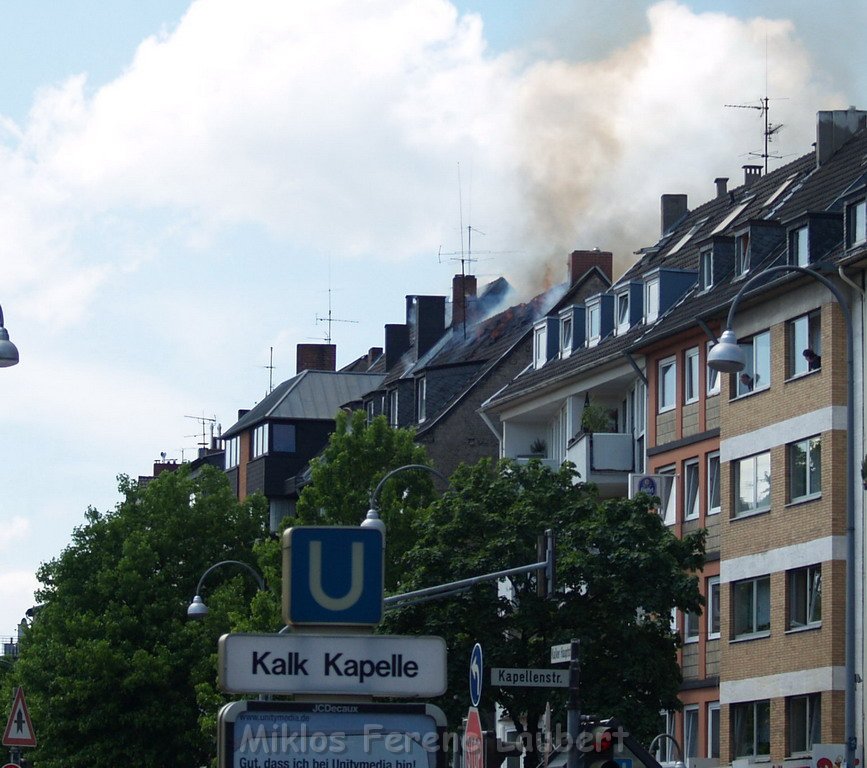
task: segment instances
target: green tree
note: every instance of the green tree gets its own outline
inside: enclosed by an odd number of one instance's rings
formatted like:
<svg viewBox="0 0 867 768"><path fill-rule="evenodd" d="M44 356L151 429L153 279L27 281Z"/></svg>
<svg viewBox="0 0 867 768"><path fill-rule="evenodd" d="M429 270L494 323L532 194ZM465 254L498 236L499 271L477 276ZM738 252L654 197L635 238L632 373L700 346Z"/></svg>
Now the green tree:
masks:
<svg viewBox="0 0 867 768"><path fill-rule="evenodd" d="M216 637L228 627L230 613L245 613L254 587L242 573L217 571L205 586L210 615L202 622L186 622L186 608L205 569L224 559L252 560L252 541L267 534L267 511L261 498L238 504L223 473L207 468L200 476L192 478L185 469L162 475L143 488L122 476L119 487L124 499L108 514L89 509L84 524L74 530L71 543L59 556L41 567L38 574L42 587L36 597L43 605L21 644L21 654L14 670L16 681L25 687L39 743L33 761L42 768L115 768L119 765L132 766L204 765L214 753L215 731L200 729L200 708L194 688L199 684L213 684Z"/></svg>
<svg viewBox="0 0 867 768"><path fill-rule="evenodd" d="M675 657L680 638L670 629L671 609L700 611L701 602L695 573L704 563L704 531L677 539L651 510L651 498L599 500L594 486L574 482L574 468L568 464L553 473L536 461L524 466L506 460L496 465L486 460L474 466L459 468L451 477L451 488L415 525L416 544L401 557L407 588L420 588L537 562L537 536L550 527L556 534L557 591L552 600L537 593L536 574L510 577L511 595L506 597L495 583L479 585L459 596L392 611L387 620L391 632L443 635L449 648L449 693L438 702L456 724L467 707L467 666L472 643L482 643L486 667L548 668L551 645L581 640L581 711L622 718L635 735L647 740L656 732L659 710L678 708L677 692L682 678ZM487 682L482 703L483 711L492 711L494 702L502 704L528 743L538 744L538 723L549 700L563 722L564 689L505 687L495 689Z"/></svg>
<svg viewBox="0 0 867 768"><path fill-rule="evenodd" d="M414 430L391 428L383 415L368 422L364 411L356 411L351 414L342 413L338 415L335 429L323 453L311 462L311 483L304 488L297 505L297 521L306 525L359 525L369 507L371 493L383 477L392 470L410 464L430 464L425 448L414 444ZM413 542L412 524L416 511L426 506L434 496L431 475L423 470L400 472L385 483L378 496L379 510L387 529L387 541L385 582L387 590L398 590L402 577L398 556L407 550Z"/></svg>

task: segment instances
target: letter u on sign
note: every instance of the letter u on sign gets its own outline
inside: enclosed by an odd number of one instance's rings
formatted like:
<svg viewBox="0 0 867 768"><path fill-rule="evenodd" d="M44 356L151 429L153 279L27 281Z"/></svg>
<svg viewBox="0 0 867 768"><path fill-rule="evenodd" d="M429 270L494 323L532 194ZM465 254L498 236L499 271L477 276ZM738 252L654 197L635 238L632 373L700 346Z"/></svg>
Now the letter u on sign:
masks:
<svg viewBox="0 0 867 768"><path fill-rule="evenodd" d="M355 527L292 527L285 532L283 538L283 613L285 622L295 625L330 625L373 626L381 621L383 603L383 539L379 531Z"/></svg>

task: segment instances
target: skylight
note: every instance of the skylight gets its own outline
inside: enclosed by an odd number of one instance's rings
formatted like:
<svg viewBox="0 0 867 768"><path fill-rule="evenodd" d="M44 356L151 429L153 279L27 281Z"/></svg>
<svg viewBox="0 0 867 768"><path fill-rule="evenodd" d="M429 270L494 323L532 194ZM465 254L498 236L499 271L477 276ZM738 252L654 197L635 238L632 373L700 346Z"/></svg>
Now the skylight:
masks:
<svg viewBox="0 0 867 768"><path fill-rule="evenodd" d="M764 202L763 207L769 206L780 197L796 178L798 174L793 174L785 180L768 199Z"/></svg>
<svg viewBox="0 0 867 768"><path fill-rule="evenodd" d="M673 247L667 254L669 256L676 254L692 237L705 222L708 219L704 218L695 224L693 226Z"/></svg>
<svg viewBox="0 0 867 768"><path fill-rule="evenodd" d="M710 234L714 235L719 233L729 226L746 208L752 201L754 197L750 197L733 209L714 229Z"/></svg>

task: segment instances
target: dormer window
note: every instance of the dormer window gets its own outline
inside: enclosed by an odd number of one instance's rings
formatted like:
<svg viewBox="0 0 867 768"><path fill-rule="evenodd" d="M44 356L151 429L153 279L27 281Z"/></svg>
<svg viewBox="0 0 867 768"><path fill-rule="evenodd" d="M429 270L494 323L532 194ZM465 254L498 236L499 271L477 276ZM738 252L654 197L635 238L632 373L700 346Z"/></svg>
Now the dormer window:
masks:
<svg viewBox="0 0 867 768"><path fill-rule="evenodd" d="M417 422L420 423L424 422L426 418L426 376L420 376L416 382L416 410Z"/></svg>
<svg viewBox="0 0 867 768"><path fill-rule="evenodd" d="M659 278L655 277L647 281L645 288L645 321L649 323L655 321L659 315L660 297L660 287Z"/></svg>
<svg viewBox="0 0 867 768"><path fill-rule="evenodd" d="M748 273L750 266L750 231L746 230L735 237L735 274L739 276Z"/></svg>
<svg viewBox="0 0 867 768"><path fill-rule="evenodd" d="M808 228L806 225L793 230L790 234L790 262L791 264L805 267L809 265Z"/></svg>
<svg viewBox="0 0 867 768"><path fill-rule="evenodd" d="M588 346L593 346L599 343L601 335L601 305L598 303L587 306L587 342Z"/></svg>
<svg viewBox="0 0 867 768"><path fill-rule="evenodd" d="M573 319L570 315L562 318L561 322L560 345L560 352L562 357L567 357L571 352L573 340Z"/></svg>
<svg viewBox="0 0 867 768"><path fill-rule="evenodd" d="M534 330L534 366L537 370L544 365L547 359L547 340L546 327L541 325Z"/></svg>
<svg viewBox="0 0 867 768"><path fill-rule="evenodd" d="M847 247L852 247L867 242L867 200L862 199L850 205L847 210L847 239L846 237Z"/></svg>
<svg viewBox="0 0 867 768"><path fill-rule="evenodd" d="M620 334L627 332L629 329L630 321L629 292L625 291L616 296L616 325L617 333Z"/></svg>
<svg viewBox="0 0 867 768"><path fill-rule="evenodd" d="M700 283L701 290L707 290L713 286L713 267L714 257L713 248L709 247L700 251L700 273L699 277Z"/></svg>

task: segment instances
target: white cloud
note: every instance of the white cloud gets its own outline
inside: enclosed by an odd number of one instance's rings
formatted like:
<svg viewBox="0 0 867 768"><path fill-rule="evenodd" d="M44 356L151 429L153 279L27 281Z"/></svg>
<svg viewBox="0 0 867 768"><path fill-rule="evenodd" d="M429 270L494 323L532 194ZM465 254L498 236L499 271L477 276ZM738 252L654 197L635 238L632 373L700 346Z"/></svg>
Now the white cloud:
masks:
<svg viewBox="0 0 867 768"><path fill-rule="evenodd" d="M30 523L28 519L20 516L16 516L0 524L0 551L8 548L9 546L26 539L29 535L30 531Z"/></svg>

